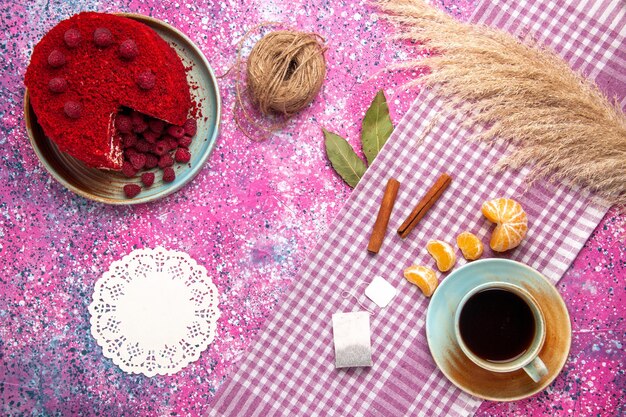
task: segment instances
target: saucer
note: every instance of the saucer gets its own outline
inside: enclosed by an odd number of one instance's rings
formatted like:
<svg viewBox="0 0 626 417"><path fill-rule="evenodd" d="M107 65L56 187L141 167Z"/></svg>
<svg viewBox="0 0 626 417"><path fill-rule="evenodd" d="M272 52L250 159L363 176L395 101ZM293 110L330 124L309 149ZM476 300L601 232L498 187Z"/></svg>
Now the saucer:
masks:
<svg viewBox="0 0 626 417"><path fill-rule="evenodd" d="M427 339L431 353L438 367L449 380L465 392L480 398L495 401L513 401L531 396L545 389L558 375L566 362L569 352L571 340L571 328L569 316L565 303L556 289L542 274L524 264L504 259L486 259L469 263L450 274L439 286L432 297L427 313L426 324ZM473 363L462 351L457 342L455 335L454 320L456 308L465 294L477 286L495 280L514 284L523 288L533 296L539 305L544 315L546 323L546 339L539 356L547 366L549 373L537 384L521 369L513 372L497 373L486 370Z"/></svg>

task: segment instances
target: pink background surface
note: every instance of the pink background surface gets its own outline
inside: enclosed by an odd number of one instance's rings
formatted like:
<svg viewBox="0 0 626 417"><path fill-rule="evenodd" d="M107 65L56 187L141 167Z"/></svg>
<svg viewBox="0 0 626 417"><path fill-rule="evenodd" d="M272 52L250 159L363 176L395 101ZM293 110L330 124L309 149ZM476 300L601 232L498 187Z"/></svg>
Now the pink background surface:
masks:
<svg viewBox="0 0 626 417"><path fill-rule="evenodd" d="M324 155L321 127L338 132L357 147L362 116L378 89L385 89L394 121L398 121L418 92L405 90L401 85L417 75L380 72L385 65L414 54L411 46L387 43L388 28L364 1L278 0L270 1L215 3L136 1L3 2L0 6L0 95L0 415L203 415L209 407L214 393L233 370L272 310L288 289L320 232L326 229L351 190L333 173ZM217 74L223 74L235 61L236 45L249 28L265 21L281 21L304 30L317 32L327 39L328 75L322 91L313 104L292 120L284 130L266 142L252 142L238 131L232 117L234 85L232 76L219 80L223 101L222 129L216 148L198 177L181 191L158 202L132 207L109 207L77 197L54 181L39 163L27 140L22 112L23 76L34 44L58 21L84 10L136 12L160 18L184 31L204 52ZM202 355L200 360L173 376L149 378L124 373L106 358L90 334L88 307L94 283L113 261L137 248L159 246L186 251L207 269L221 292L221 314L216 341ZM484 403L476 415L618 415L626 413L625 336L626 217L612 208L558 286L572 316L573 336L571 355L561 375L547 390L530 399L507 404ZM473 11L474 1L439 1L440 7L463 20Z"/></svg>

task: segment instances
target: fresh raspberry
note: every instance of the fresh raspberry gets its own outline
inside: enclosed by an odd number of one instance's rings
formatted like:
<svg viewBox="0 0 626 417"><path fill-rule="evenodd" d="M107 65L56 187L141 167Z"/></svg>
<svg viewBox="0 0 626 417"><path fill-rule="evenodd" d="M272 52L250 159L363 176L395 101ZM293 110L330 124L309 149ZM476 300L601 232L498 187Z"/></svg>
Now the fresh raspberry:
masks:
<svg viewBox="0 0 626 417"><path fill-rule="evenodd" d="M130 114L130 117L132 125L132 131L136 133L141 133L145 131L148 127L147 123L144 118L144 117L141 113L134 111Z"/></svg>
<svg viewBox="0 0 626 417"><path fill-rule="evenodd" d="M150 90L155 86L156 80L155 74L150 71L146 71L139 74L136 79L136 82L140 89L145 90Z"/></svg>
<svg viewBox="0 0 626 417"><path fill-rule="evenodd" d="M155 178L155 174L152 172L146 172L141 175L141 180L145 187L149 187L152 185L153 185Z"/></svg>
<svg viewBox="0 0 626 417"><path fill-rule="evenodd" d="M142 121L136 124L133 124L133 132L137 133L141 133L145 132L148 128L148 126L146 122L142 120Z"/></svg>
<svg viewBox="0 0 626 417"><path fill-rule="evenodd" d="M161 168L171 167L174 163L174 161L170 154L166 153L167 154L162 155L159 160L158 165Z"/></svg>
<svg viewBox="0 0 626 417"><path fill-rule="evenodd" d="M185 133L184 127L178 126L173 125L168 127L167 132L170 135L176 139L178 139L182 137Z"/></svg>
<svg viewBox="0 0 626 417"><path fill-rule="evenodd" d="M137 143L138 139L136 135L133 133L124 133L126 134L122 134L122 143L124 148L130 148L134 147Z"/></svg>
<svg viewBox="0 0 626 417"><path fill-rule="evenodd" d="M141 187L137 184L126 184L123 188L125 194L127 198L133 198L138 195L141 191Z"/></svg>
<svg viewBox="0 0 626 417"><path fill-rule="evenodd" d="M72 119L76 119L80 118L82 109L82 105L78 102L74 101L67 101L64 105L64 112L67 116L68 117Z"/></svg>
<svg viewBox="0 0 626 417"><path fill-rule="evenodd" d="M159 158L156 156L152 154L146 154L146 162L144 168L147 169L151 169L157 167Z"/></svg>
<svg viewBox="0 0 626 417"><path fill-rule="evenodd" d="M163 171L163 181L169 183L175 180L175 173L172 167L166 167Z"/></svg>
<svg viewBox="0 0 626 417"><path fill-rule="evenodd" d="M191 145L192 141L192 138L189 136L184 136L178 140L178 146L180 147L187 148Z"/></svg>
<svg viewBox="0 0 626 417"><path fill-rule="evenodd" d="M178 141L174 138L170 136L168 136L164 139L167 140L168 144L170 150L175 150L178 146Z"/></svg>
<svg viewBox="0 0 626 417"><path fill-rule="evenodd" d="M175 153L175 158L176 162L182 163L186 163L190 161L191 155L188 149L184 148L178 148Z"/></svg>
<svg viewBox="0 0 626 417"><path fill-rule="evenodd" d="M132 121L130 116L122 114L118 114L115 119L115 126L120 133L131 133L133 129L133 126Z"/></svg>
<svg viewBox="0 0 626 417"><path fill-rule="evenodd" d="M135 148L131 147L128 148L124 150L124 155L127 161L128 160L129 160L132 155L135 155L139 153Z"/></svg>
<svg viewBox="0 0 626 417"><path fill-rule="evenodd" d="M94 42L98 47L103 48L107 47L113 43L113 38L112 34L109 29L103 28L96 28L93 35L94 37Z"/></svg>
<svg viewBox="0 0 626 417"><path fill-rule="evenodd" d="M133 125L134 126L145 122L144 116L142 113L133 110L130 114L130 115Z"/></svg>
<svg viewBox="0 0 626 417"><path fill-rule="evenodd" d="M168 137L169 138L171 137L165 133L163 133L157 141L157 143L160 142L164 142L167 146L169 143Z"/></svg>
<svg viewBox="0 0 626 417"><path fill-rule="evenodd" d="M127 149L124 149L124 155L126 158L126 159L130 158L131 155L135 155L139 153L142 153L133 147L131 147ZM139 139L136 140L139 141ZM134 136L134 133L133 134Z"/></svg>
<svg viewBox="0 0 626 417"><path fill-rule="evenodd" d="M145 165L146 159L146 155L142 154L138 154L134 155L129 158L132 165L136 170L141 170Z"/></svg>
<svg viewBox="0 0 626 417"><path fill-rule="evenodd" d="M133 39L129 39L122 42L119 47L119 53L122 58L129 61L137 57L139 52L137 45Z"/></svg>
<svg viewBox="0 0 626 417"><path fill-rule="evenodd" d="M122 166L122 172L126 177L130 178L134 177L137 173L137 171L129 161L124 161L123 165Z"/></svg>
<svg viewBox="0 0 626 417"><path fill-rule="evenodd" d="M166 140L161 140L157 142L156 143L154 147L154 153L159 156L165 155L170 150L169 145Z"/></svg>
<svg viewBox="0 0 626 417"><path fill-rule="evenodd" d="M161 120L156 119L152 119L147 122L151 131L160 135L163 131L166 123Z"/></svg>
<svg viewBox="0 0 626 417"><path fill-rule="evenodd" d="M55 77L50 80L48 84L49 90L54 93L59 94L60 94L66 91L68 87L68 85L67 81L63 78L59 77Z"/></svg>
<svg viewBox="0 0 626 417"><path fill-rule="evenodd" d="M155 143L159 137L159 134L156 133L148 129L146 129L142 134L144 139L148 142L151 143Z"/></svg>
<svg viewBox="0 0 626 417"><path fill-rule="evenodd" d="M79 30L75 29L68 29L64 34L64 41L67 46L67 47L72 49L77 47L80 45L81 39L81 34Z"/></svg>
<svg viewBox="0 0 626 417"><path fill-rule="evenodd" d="M153 152L155 146L140 138L137 142L136 148L138 152L142 153Z"/></svg>
<svg viewBox="0 0 626 417"><path fill-rule="evenodd" d="M197 123L195 119L187 119L183 126L186 135L192 137L196 134L197 130Z"/></svg>
<svg viewBox="0 0 626 417"><path fill-rule="evenodd" d="M66 63L66 59L64 54L60 51L56 49L49 54L48 59L48 63L51 67L55 68L59 68L65 65Z"/></svg>

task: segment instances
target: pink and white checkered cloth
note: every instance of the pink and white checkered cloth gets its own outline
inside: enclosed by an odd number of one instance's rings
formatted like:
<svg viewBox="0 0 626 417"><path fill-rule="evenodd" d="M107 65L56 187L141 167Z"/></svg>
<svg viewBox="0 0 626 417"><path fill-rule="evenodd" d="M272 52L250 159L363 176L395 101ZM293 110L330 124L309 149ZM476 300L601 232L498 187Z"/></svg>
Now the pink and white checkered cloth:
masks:
<svg viewBox="0 0 626 417"><path fill-rule="evenodd" d="M468 141L469 135L451 115L442 115L436 98L423 92L398 126L390 139L305 263L290 293L267 322L266 327L238 370L219 390L210 416L399 416L472 415L481 401L458 389L438 371L429 353L424 328L428 300L402 278L402 269L412 263L431 264L424 247L429 238L438 238L450 241L462 230L472 230L486 242L492 226L480 214L481 203L494 197L509 196L520 201L527 211L530 224L528 235L521 246L506 256L533 266L554 282L560 279L609 207L591 203L590 196L580 191L538 182L528 189L524 181L526 171L493 174L490 169L507 150L500 146L491 147ZM548 0L491 0L478 5L473 21L501 28L514 33L528 30L603 87L617 94L623 106L626 98L626 7L622 0L587 2ZM386 309L376 311L371 322L374 367L335 370L331 317L334 312L359 310L355 302L341 297L341 291L355 288L357 281L382 275L398 289L398 295ZM453 175L452 185L406 240L401 240L394 232L437 176L445 171ZM401 185L386 239L379 254L373 257L365 250L386 182L391 177L398 179ZM416 142L434 117L440 118L419 146Z"/></svg>

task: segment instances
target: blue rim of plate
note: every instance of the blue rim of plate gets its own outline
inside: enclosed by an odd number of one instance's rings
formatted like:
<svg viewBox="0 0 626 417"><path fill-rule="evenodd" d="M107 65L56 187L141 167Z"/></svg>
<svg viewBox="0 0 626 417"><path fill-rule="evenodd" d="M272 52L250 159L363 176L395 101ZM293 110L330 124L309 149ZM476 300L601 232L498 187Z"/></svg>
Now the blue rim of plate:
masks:
<svg viewBox="0 0 626 417"><path fill-rule="evenodd" d="M191 167L186 164L175 164L176 178L172 183L167 184L155 181L154 185L147 190L143 189L139 195L131 199L125 197L122 189L124 184L135 183L141 185L139 177L128 179L119 172L110 172L86 167L80 161L58 150L55 144L44 135L36 120L36 116L30 104L28 90L25 91L24 102L24 109L27 132L32 146L39 160L52 177L66 188L78 195L97 202L113 205L130 205L146 203L160 199L176 192L196 177L202 169L216 145L221 119L221 98L216 77L213 70L205 56L192 40L179 30L168 24L153 17L131 13L116 13L116 15L129 18L145 24L150 27L169 44L181 57L184 66L188 67L190 59L201 66L202 80L209 86L206 97L200 100L198 89L191 89L192 99L201 107L202 115L198 122L198 131L192 144L192 156ZM103 186L94 191L82 188L69 180L73 169L80 169L81 173ZM198 82L188 72L188 80L192 85ZM117 190L114 196L99 190L109 190L113 189Z"/></svg>
<svg viewBox="0 0 626 417"><path fill-rule="evenodd" d="M449 381L462 390L478 398L495 401L515 401L535 395L551 384L561 371L566 362L571 344L571 326L569 314L564 301L554 286L540 273L527 265L512 260L497 258L491 258L471 262L454 271L442 281L431 298L427 312L426 323L426 335L430 352L437 366ZM546 332L553 335L560 330L567 332L566 337L546 337L540 356L550 355L550 362L554 364L547 377L538 383L529 383L530 379L523 371L499 374L480 369L482 376L504 379L500 383L506 383L508 377L513 385L515 379L521 380L519 391L511 395L503 395L505 386L491 394L464 383L462 378L456 376L454 372L472 372L473 367L478 368L461 350L456 341L454 330L454 312L464 294L472 288L495 279L519 284L537 298L537 288L544 293L539 299L549 298L551 315L559 318L559 324L547 324ZM501 268L509 268L520 271L520 277L508 278L495 273L491 276L486 275L475 278L466 278L467 273L491 265ZM447 336L453 343L441 343ZM459 371L461 361L465 368ZM539 305L544 309L545 301ZM442 312L446 308L450 312ZM438 320L446 320L443 324ZM472 279L476 282L467 282ZM557 346L553 346L556 343L561 343ZM464 281L457 282L460 278Z"/></svg>

